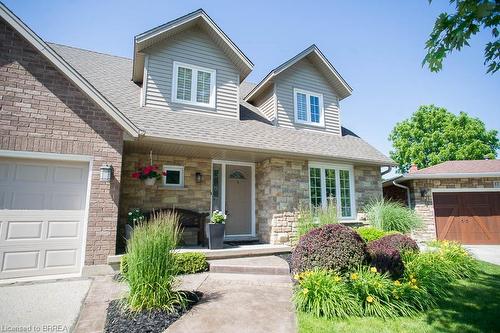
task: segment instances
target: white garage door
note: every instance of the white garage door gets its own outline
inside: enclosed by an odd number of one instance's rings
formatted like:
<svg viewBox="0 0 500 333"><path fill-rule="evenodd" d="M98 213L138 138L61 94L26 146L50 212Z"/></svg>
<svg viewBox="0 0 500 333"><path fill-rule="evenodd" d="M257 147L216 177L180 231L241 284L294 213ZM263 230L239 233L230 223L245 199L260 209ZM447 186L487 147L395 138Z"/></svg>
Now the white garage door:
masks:
<svg viewBox="0 0 500 333"><path fill-rule="evenodd" d="M0 279L28 277L57 274L79 273L81 265L88 173L88 163L32 160L28 159L12 159L0 158Z"/></svg>

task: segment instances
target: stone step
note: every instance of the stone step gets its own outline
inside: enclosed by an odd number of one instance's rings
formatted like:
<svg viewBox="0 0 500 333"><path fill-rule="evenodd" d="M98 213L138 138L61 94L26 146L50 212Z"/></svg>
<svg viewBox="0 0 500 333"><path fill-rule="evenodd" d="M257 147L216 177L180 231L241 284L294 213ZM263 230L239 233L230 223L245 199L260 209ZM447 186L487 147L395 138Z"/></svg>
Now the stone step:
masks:
<svg viewBox="0 0 500 333"><path fill-rule="evenodd" d="M250 274L273 275L289 275L289 267L287 262L283 259L277 256L258 256L254 257L233 258L227 259L209 260L209 271L213 273L229 273Z"/></svg>

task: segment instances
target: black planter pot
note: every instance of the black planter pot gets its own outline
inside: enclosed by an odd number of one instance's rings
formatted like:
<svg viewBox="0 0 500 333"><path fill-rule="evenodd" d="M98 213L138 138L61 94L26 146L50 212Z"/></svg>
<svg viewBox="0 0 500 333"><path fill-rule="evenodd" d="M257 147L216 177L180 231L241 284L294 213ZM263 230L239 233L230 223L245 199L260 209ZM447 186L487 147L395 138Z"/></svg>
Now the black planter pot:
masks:
<svg viewBox="0 0 500 333"><path fill-rule="evenodd" d="M224 236L225 224L221 223L209 223L207 224L206 225L206 231L208 239L209 245L209 249L222 249L223 247Z"/></svg>

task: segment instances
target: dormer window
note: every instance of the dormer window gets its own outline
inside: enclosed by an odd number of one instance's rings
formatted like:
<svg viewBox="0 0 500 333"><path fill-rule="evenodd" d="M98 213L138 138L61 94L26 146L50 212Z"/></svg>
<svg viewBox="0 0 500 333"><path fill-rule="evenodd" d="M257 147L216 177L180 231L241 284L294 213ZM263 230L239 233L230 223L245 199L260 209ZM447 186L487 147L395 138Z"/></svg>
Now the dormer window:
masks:
<svg viewBox="0 0 500 333"><path fill-rule="evenodd" d="M215 92L216 72L215 70L174 61L173 68L172 101L177 103L181 103L214 108L215 106Z"/></svg>
<svg viewBox="0 0 500 333"><path fill-rule="evenodd" d="M316 126L324 126L323 101L323 95L318 93L311 92L299 89L294 89L294 98L295 120L296 123Z"/></svg>

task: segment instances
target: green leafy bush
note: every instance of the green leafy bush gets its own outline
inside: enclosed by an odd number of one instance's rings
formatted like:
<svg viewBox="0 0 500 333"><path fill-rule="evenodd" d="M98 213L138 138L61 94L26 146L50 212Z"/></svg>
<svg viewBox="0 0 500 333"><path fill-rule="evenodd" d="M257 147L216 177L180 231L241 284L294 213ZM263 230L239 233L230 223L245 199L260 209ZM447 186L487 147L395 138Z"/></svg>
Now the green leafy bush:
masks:
<svg viewBox="0 0 500 333"><path fill-rule="evenodd" d="M335 224L339 222L337 213L336 206L332 204L328 204L326 208L321 207L305 208L300 208L297 220L297 231L296 236L292 238L292 243L296 244L301 237L306 234L313 229L320 227L327 224Z"/></svg>
<svg viewBox="0 0 500 333"><path fill-rule="evenodd" d="M175 213L167 212L159 212L146 224L144 223L137 225L131 238L127 244L127 255L126 264L127 268L126 279L129 285L129 293L126 299L129 310L135 311L159 309L173 312L176 307L185 307L187 303L184 293L173 290L176 275L178 271L173 251L177 246L180 234L179 218Z"/></svg>
<svg viewBox="0 0 500 333"><path fill-rule="evenodd" d="M208 263L204 254L199 252L187 252L183 253L175 253L175 256L174 256L177 269L178 269L178 274L192 274L200 272L206 271L208 267Z"/></svg>
<svg viewBox="0 0 500 333"><path fill-rule="evenodd" d="M446 260L450 262L454 269L456 277L461 279L468 278L476 277L479 271L479 266L477 261L461 244L457 242L447 241L433 241L428 243L429 250L433 250L437 251L446 258Z"/></svg>
<svg viewBox="0 0 500 333"><path fill-rule="evenodd" d="M397 202L380 199L369 203L365 209L366 216L371 225L379 229L386 231L397 231L403 233L407 233L421 226L422 222L421 218L417 215L415 211L408 208Z"/></svg>
<svg viewBox="0 0 500 333"><path fill-rule="evenodd" d="M361 237L367 242L373 241L381 238L387 235L396 234L399 232L395 231L385 231L375 227L371 226L363 226L356 229L356 230Z"/></svg>
<svg viewBox="0 0 500 333"><path fill-rule="evenodd" d="M297 273L305 271L310 271L316 268L322 269L333 270L342 273L349 271L360 265L366 259L365 243L357 233L351 228L338 224L328 224L312 230L308 233L300 238L299 242L292 252L291 267L293 272Z"/></svg>
<svg viewBox="0 0 500 333"><path fill-rule="evenodd" d="M392 318L400 316L412 316L418 314L420 310L428 308L432 304L425 290L417 287L411 282L392 281L387 274L380 274L375 267L360 266L353 272L343 276L331 271L321 270L308 271L295 275L296 285L294 292L294 302L298 310L310 313L318 317L331 318L335 317L342 318L354 316L369 316L385 318Z"/></svg>
<svg viewBox="0 0 500 333"><path fill-rule="evenodd" d="M318 270L300 273L294 277L298 283L294 295L294 301L297 308L302 311L310 313L318 317L335 318L333 317L345 318L351 316L356 316L361 314L361 307L357 299L357 295L353 293L343 278L335 273L324 270Z"/></svg>

